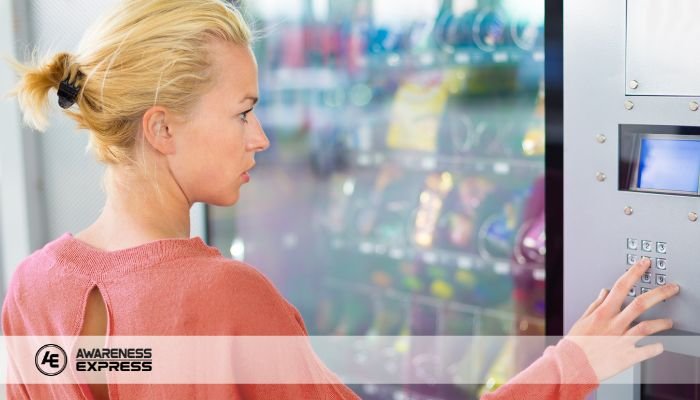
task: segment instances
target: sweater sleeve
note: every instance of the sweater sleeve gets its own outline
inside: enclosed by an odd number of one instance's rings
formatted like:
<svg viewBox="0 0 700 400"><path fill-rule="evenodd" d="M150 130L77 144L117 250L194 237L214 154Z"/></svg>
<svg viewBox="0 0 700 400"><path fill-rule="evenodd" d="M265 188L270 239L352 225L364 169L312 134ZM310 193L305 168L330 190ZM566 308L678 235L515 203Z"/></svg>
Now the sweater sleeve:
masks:
<svg viewBox="0 0 700 400"><path fill-rule="evenodd" d="M14 331L13 328L13 319L18 318L20 314L14 308L16 307L15 290L15 285L11 283L2 306L2 323L3 335L8 336L12 336ZM5 390L7 399L30 399L27 389L25 384L17 383L8 383ZM8 351L8 361L7 380L16 382L21 381L18 369L10 351Z"/></svg>
<svg viewBox="0 0 700 400"><path fill-rule="evenodd" d="M237 389L242 398L254 400L281 399L332 400L356 400L360 399L351 389L340 383L340 379L318 358L310 344L299 349L299 353L295 359L299 364L298 369L308 371L309 376L315 376L314 382L329 382L327 383L301 384L237 384ZM244 286L250 314L243 316L249 323L264 316L265 326L260 326L256 323L248 325L248 329L238 334L247 335L286 336L309 336L302 317L298 310L286 300L268 279L256 271L249 270L250 274L246 274L248 280Z"/></svg>
<svg viewBox="0 0 700 400"><path fill-rule="evenodd" d="M244 399L297 399L320 400L356 400L360 399L351 389L344 385L335 383L322 384L257 384L239 385L239 391ZM307 365L301 368L313 370L313 375L324 378L326 382L340 382L339 378L324 365L309 345L307 354L302 357ZM307 331L301 316L296 308L282 299L288 308L294 322L289 326L291 335L307 335Z"/></svg>
<svg viewBox="0 0 700 400"><path fill-rule="evenodd" d="M555 346L550 346L545 350L544 354L531 365L517 375L506 384L494 392L482 396L480 400L509 400L513 399L568 400L583 399L599 386L598 379L583 350L573 342L564 338Z"/></svg>

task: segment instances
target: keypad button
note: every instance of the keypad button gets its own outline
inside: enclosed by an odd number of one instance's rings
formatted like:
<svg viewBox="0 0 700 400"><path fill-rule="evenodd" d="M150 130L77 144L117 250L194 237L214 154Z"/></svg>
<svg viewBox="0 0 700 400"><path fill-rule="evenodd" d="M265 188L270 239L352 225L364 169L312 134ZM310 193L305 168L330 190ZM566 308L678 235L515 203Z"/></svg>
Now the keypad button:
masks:
<svg viewBox="0 0 700 400"><path fill-rule="evenodd" d="M657 269L664 270L666 270L667 266L667 261L666 259L658 258L656 261L656 265Z"/></svg>
<svg viewBox="0 0 700 400"><path fill-rule="evenodd" d="M652 252L653 250L653 242L649 241L643 240L641 246L643 251L648 252Z"/></svg>
<svg viewBox="0 0 700 400"><path fill-rule="evenodd" d="M642 287L640 291L641 294L647 293L649 290L648 288Z"/></svg>
<svg viewBox="0 0 700 400"><path fill-rule="evenodd" d="M636 287L633 287L629 290L628 295L630 297L635 297L636 295Z"/></svg>
<svg viewBox="0 0 700 400"><path fill-rule="evenodd" d="M628 254L627 257L627 264L629 265L633 265L637 262L638 258L638 256L633 254Z"/></svg>
<svg viewBox="0 0 700 400"><path fill-rule="evenodd" d="M647 273L644 273L641 279L642 282L645 283L651 283L652 278L650 272L645 272Z"/></svg>
<svg viewBox="0 0 700 400"><path fill-rule="evenodd" d="M661 274L657 274L656 277L656 284L659 285L665 285L666 283L666 275Z"/></svg>
<svg viewBox="0 0 700 400"><path fill-rule="evenodd" d="M628 238L627 241L627 248L630 250L639 250L639 240L637 239Z"/></svg>
<svg viewBox="0 0 700 400"><path fill-rule="evenodd" d="M657 253L664 254L666 254L667 250L667 244L664 242L658 242L656 248L657 246Z"/></svg>

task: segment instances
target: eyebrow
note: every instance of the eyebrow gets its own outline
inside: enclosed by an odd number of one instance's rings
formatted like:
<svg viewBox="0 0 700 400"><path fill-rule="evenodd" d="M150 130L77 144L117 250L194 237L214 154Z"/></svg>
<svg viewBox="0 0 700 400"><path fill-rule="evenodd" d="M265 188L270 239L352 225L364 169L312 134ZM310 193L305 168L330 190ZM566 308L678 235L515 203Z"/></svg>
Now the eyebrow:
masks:
<svg viewBox="0 0 700 400"><path fill-rule="evenodd" d="M250 100L253 102L253 105L257 104L257 103L259 100L259 98L254 96L247 96L241 101Z"/></svg>

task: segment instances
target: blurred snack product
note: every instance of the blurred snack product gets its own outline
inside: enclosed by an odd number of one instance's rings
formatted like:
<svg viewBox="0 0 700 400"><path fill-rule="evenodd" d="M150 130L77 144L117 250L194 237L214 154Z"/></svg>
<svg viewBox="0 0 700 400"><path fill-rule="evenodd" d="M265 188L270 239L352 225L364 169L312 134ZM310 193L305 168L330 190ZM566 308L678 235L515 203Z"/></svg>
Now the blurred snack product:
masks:
<svg viewBox="0 0 700 400"><path fill-rule="evenodd" d="M453 175L448 172L429 174L426 179L424 189L420 194L418 207L415 217L415 229L413 239L418 246L426 248L433 246L438 219L442 211L445 197L451 192L454 184Z"/></svg>
<svg viewBox="0 0 700 400"><path fill-rule="evenodd" d="M437 149L437 142L440 120L445 110L448 94L442 76L436 76L421 82L412 81L403 83L395 94L391 112L391 122L386 140L388 149L414 150L434 153Z"/></svg>

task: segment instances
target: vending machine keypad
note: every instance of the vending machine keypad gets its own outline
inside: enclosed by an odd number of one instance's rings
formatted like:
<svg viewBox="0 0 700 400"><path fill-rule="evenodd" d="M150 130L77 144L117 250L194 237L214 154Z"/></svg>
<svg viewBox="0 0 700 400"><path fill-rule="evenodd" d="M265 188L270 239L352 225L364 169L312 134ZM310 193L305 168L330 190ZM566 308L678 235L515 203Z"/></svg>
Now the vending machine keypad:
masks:
<svg viewBox="0 0 700 400"><path fill-rule="evenodd" d="M629 297L634 297L638 294L643 294L656 287L665 285L667 281L667 259L665 258L667 253L667 242L657 242L649 240L642 240L634 238L627 238L627 249L626 262L628 267L635 264L641 257L649 258L651 262L651 266L649 270L645 272L638 284L631 289L628 294Z"/></svg>

